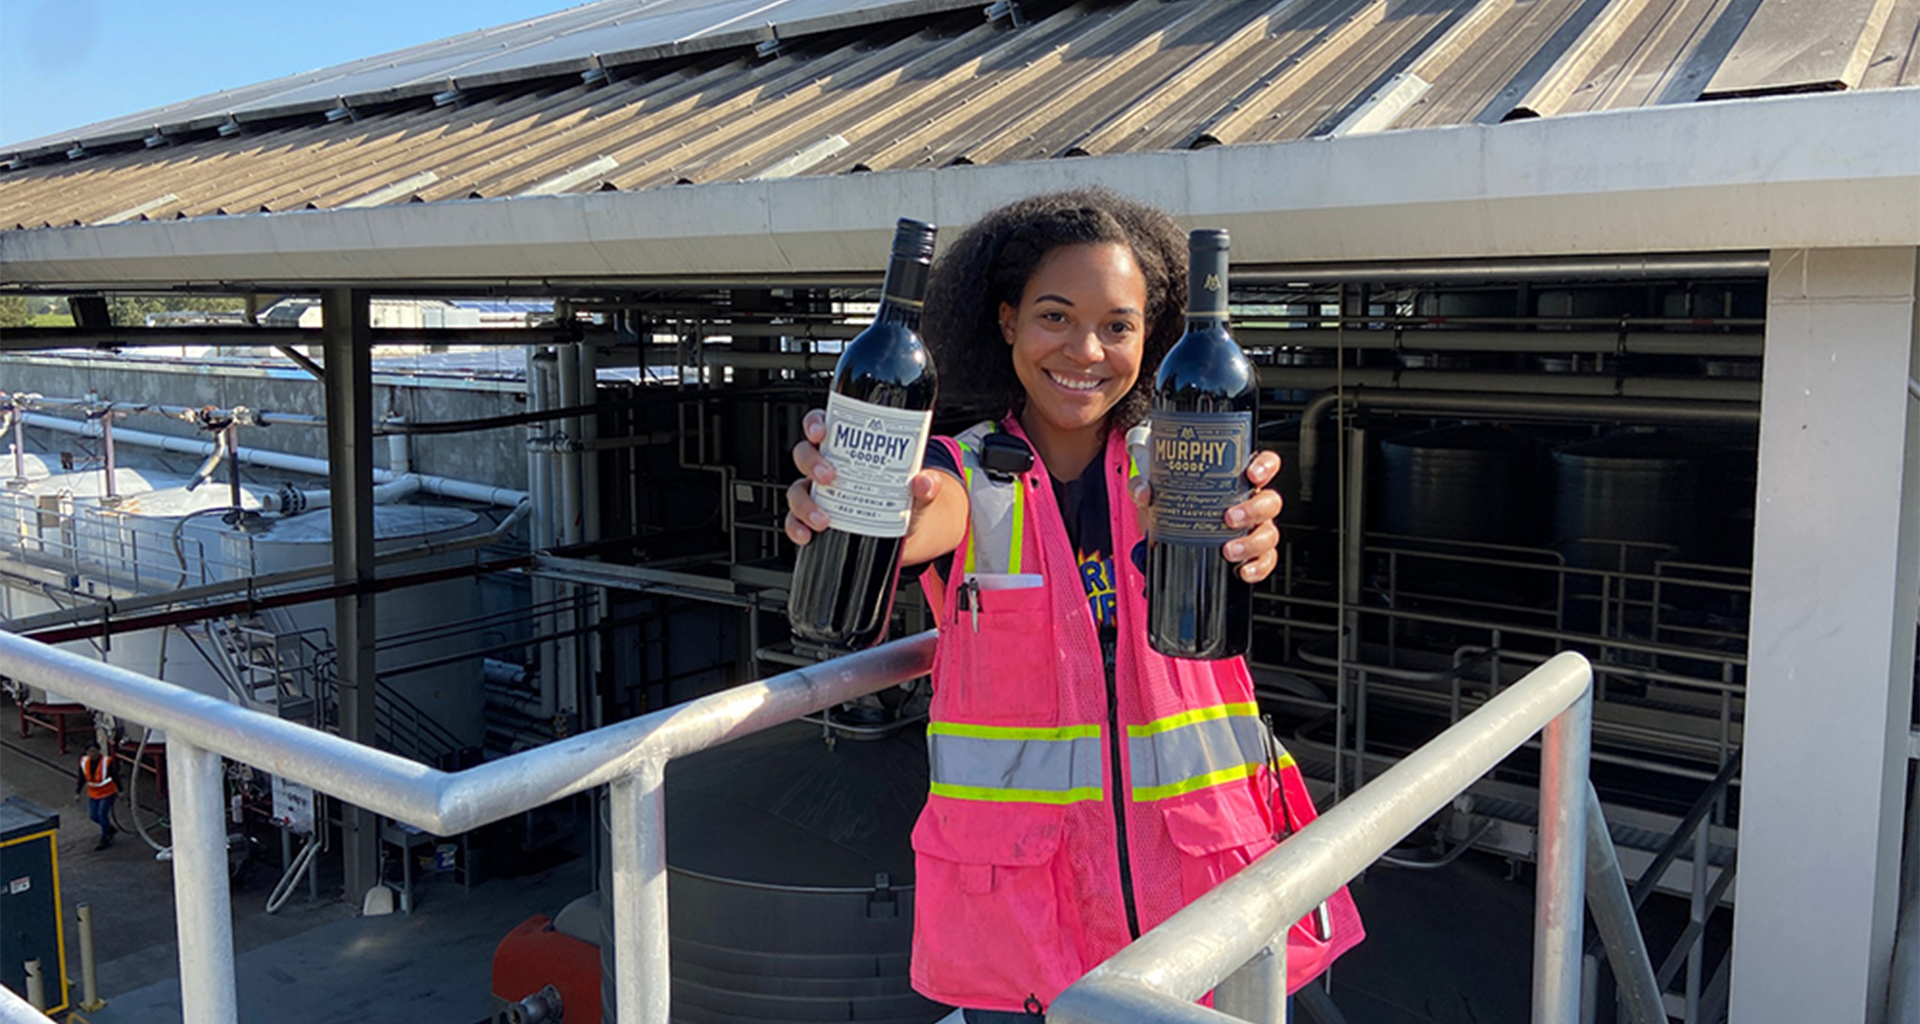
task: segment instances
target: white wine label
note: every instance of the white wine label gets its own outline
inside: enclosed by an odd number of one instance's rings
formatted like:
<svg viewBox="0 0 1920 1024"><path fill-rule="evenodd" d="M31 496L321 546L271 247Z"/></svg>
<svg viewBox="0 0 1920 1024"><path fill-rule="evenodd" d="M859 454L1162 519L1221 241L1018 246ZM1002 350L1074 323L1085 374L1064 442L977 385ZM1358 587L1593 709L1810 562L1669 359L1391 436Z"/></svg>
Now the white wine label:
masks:
<svg viewBox="0 0 1920 1024"><path fill-rule="evenodd" d="M814 486L813 498L827 513L834 528L866 536L896 538L906 535L911 511L910 478L919 471L932 420L932 413L883 407L830 392L827 404L826 436L820 450L835 469L835 484Z"/></svg>
<svg viewBox="0 0 1920 1024"><path fill-rule="evenodd" d="M1153 535L1155 539L1186 542L1224 542L1242 532L1227 526L1223 517L1228 509L1246 498L1251 491L1245 476L1251 453L1252 417L1250 413L1187 413L1156 410L1153 414L1148 478L1152 489Z"/></svg>

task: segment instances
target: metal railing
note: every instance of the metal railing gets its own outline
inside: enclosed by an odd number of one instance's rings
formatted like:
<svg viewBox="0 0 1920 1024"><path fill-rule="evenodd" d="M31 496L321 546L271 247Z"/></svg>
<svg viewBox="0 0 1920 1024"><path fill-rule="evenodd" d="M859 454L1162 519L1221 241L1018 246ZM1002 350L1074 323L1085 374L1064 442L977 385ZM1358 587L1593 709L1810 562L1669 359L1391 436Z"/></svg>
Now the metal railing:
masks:
<svg viewBox="0 0 1920 1024"><path fill-rule="evenodd" d="M616 997L620 1021L667 1024L669 994L668 929L663 780L665 763L923 675L931 666L936 637L932 632L737 687L463 771L447 774L376 749L0 631L0 673L167 733L182 1008L185 1024L233 1024L238 1016L226 856L221 757L229 758L440 835L456 834L603 784L610 784Z"/></svg>
<svg viewBox="0 0 1920 1024"><path fill-rule="evenodd" d="M1593 825L1601 810L1587 778L1592 706L1590 665L1578 654L1560 653L1248 866L1119 952L1061 994L1047 1012L1056 1024L1093 1024L1117 1020L1195 1024L1238 1019L1278 1024L1286 1021L1286 934L1289 928L1533 736L1542 733L1539 872L1536 892L1532 1012L1533 1024L1574 1024L1580 1012L1583 912L1589 878L1594 882L1594 912L1623 984L1635 988L1634 1006L1658 1005L1658 994L1644 991L1652 975L1604 824ZM1218 1010L1196 1006L1193 1000L1214 989Z"/></svg>

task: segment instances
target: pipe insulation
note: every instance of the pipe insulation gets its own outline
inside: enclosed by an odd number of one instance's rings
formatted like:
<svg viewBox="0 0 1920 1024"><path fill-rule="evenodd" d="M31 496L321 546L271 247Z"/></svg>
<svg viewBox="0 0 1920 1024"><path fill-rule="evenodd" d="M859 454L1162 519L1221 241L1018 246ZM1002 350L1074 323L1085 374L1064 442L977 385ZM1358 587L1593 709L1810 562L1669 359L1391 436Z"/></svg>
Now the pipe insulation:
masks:
<svg viewBox="0 0 1920 1024"><path fill-rule="evenodd" d="M510 508L529 498L526 492L437 476L410 474L417 478L420 492L453 499ZM262 467L324 478L328 475L328 460L240 446L231 453L243 462ZM213 443L116 427L114 433L115 443L129 443L197 457L211 456L217 446ZM23 420L30 425L84 437L98 437L98 427L90 423L37 413L24 413ZM389 484L408 474L396 474L388 470L376 468L372 472L376 484Z"/></svg>

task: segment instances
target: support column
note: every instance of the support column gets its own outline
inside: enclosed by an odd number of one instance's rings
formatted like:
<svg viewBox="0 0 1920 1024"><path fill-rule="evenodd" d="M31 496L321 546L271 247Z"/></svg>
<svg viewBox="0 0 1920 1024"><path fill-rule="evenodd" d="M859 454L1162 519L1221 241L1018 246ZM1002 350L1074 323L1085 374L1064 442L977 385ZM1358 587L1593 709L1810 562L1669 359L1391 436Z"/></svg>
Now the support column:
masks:
<svg viewBox="0 0 1920 1024"><path fill-rule="evenodd" d="M370 582L374 579L373 474L374 453L370 315L367 292L331 288L323 293L327 434L333 569L336 582ZM375 601L370 593L336 598L334 636L337 658L340 734L346 738L371 747L375 740ZM375 817L365 809L343 805L344 899L358 906L369 888L378 882L378 838Z"/></svg>
<svg viewBox="0 0 1920 1024"><path fill-rule="evenodd" d="M1906 247L1773 252L1766 332L1747 701L1731 999L1732 1024L1793 1020L1878 1024L1883 1021L1894 930L1920 575L1920 407L1907 383L1920 367L1920 251Z"/></svg>

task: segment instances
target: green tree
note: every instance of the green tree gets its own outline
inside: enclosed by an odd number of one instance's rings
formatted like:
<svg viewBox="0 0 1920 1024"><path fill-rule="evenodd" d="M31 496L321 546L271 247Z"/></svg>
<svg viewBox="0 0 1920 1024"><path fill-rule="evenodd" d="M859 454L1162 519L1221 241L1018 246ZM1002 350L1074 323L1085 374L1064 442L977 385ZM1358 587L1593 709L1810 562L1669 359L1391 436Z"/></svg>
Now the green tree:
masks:
<svg viewBox="0 0 1920 1024"><path fill-rule="evenodd" d="M107 302L112 324L124 327L145 327L148 314L183 312L216 313L235 313L244 311L244 300L236 297L208 296L155 296L117 295L109 298Z"/></svg>
<svg viewBox="0 0 1920 1024"><path fill-rule="evenodd" d="M0 328L28 326L30 322L28 310L28 300L25 296L5 295L0 297Z"/></svg>

